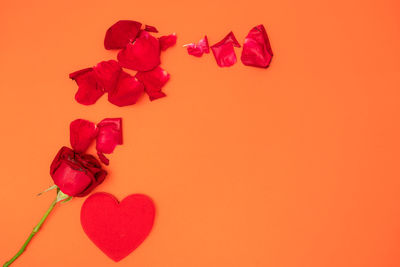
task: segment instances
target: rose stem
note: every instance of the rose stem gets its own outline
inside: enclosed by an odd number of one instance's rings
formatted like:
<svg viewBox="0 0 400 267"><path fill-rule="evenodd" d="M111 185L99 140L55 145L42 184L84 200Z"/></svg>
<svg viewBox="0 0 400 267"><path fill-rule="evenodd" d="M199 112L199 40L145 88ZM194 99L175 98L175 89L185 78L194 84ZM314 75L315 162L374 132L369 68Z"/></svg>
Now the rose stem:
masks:
<svg viewBox="0 0 400 267"><path fill-rule="evenodd" d="M25 250L27 246L33 237L40 229L42 225L46 219L57 203L57 197L52 203L44 215L39 222L33 229L33 230L21 248L15 255L15 256L4 264L3 267L6 267L12 264Z"/></svg>

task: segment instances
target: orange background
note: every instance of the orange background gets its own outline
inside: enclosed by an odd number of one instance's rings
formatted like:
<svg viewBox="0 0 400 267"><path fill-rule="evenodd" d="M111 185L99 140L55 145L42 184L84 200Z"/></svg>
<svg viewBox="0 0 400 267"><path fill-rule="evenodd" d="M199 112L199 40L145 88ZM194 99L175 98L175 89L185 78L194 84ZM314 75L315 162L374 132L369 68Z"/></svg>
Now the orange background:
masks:
<svg viewBox="0 0 400 267"><path fill-rule="evenodd" d="M192 1L76 1L9 1L2 3L0 13L1 36L0 49L1 173L0 184L1 216L0 261L5 262L19 249L54 197L54 191L37 198L37 193L50 186L49 165L59 148L69 144L69 123L78 117L98 122L105 117L123 117L124 144L111 155L110 176L95 191L110 192L120 199L132 193L146 193L154 199L158 210L155 226L147 241L117 266L185 267L208 266L251 267L400 266L400 140L399 111L400 81L400 31L399 2L394 0L333 1L304 0ZM152 102L145 97L135 106L120 108L109 104L105 95L94 106L83 106L73 100L77 85L67 77L69 73L107 59L116 58L116 53L103 49L103 40L106 29L119 19L131 19L157 26L162 34L178 32L178 45L162 54L162 65L172 76L165 90L169 97ZM84 234L79 221L80 208L84 199L76 199L56 209L15 266L116 266ZM218 68L212 55L195 58L186 54L183 44L197 41L206 33L212 45L232 30L241 42L251 27L261 23L266 26L275 55L269 70L246 67L239 63L230 68Z"/></svg>

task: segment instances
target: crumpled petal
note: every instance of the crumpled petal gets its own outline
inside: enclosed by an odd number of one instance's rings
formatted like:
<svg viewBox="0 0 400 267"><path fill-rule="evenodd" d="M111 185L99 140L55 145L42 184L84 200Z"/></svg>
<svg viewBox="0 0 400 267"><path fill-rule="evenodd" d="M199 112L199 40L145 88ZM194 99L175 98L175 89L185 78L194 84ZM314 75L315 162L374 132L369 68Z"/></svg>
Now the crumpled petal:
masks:
<svg viewBox="0 0 400 267"><path fill-rule="evenodd" d="M204 38L200 39L198 43L198 46L202 49L204 53L209 53L209 44L207 36L205 34Z"/></svg>
<svg viewBox="0 0 400 267"><path fill-rule="evenodd" d="M96 148L98 154L109 154L113 152L116 146L122 144L122 118L105 118L97 125L98 129L98 133L96 141ZM107 165L108 163L108 159L102 156L99 156L100 160Z"/></svg>
<svg viewBox="0 0 400 267"><path fill-rule="evenodd" d="M138 72L136 75L137 79L143 83L145 88L146 93L148 94L151 101L166 96L166 94L160 90L164 87L163 86L169 81L170 75L164 70L160 67L159 66L153 70L145 72Z"/></svg>
<svg viewBox="0 0 400 267"><path fill-rule="evenodd" d="M266 68L268 67L271 61L273 54L270 44L268 36L265 29L262 24L252 28L246 37L244 42L241 56L241 60L244 65Z"/></svg>
<svg viewBox="0 0 400 267"><path fill-rule="evenodd" d="M228 67L234 65L237 61L236 55L234 50L234 46L236 47L240 47L240 45L234 35L233 32L231 32L226 36L219 42L211 46L213 53L218 65L221 67Z"/></svg>
<svg viewBox="0 0 400 267"><path fill-rule="evenodd" d="M176 32L172 34L164 36L162 36L158 38L160 43L160 49L163 51L167 50L168 48L175 45L177 40Z"/></svg>
<svg viewBox="0 0 400 267"><path fill-rule="evenodd" d="M97 134L97 128L95 124L89 121L81 119L76 119L70 123L70 141L71 145L74 150L75 151L79 153L84 153L88 148L93 140L96 138Z"/></svg>
<svg viewBox="0 0 400 267"><path fill-rule="evenodd" d="M234 65L237 61L236 55L232 44L230 43L224 43L226 44L221 44L217 46L212 46L211 48L218 65L221 67L228 67Z"/></svg>
<svg viewBox="0 0 400 267"><path fill-rule="evenodd" d="M99 158L102 163L108 166L109 164L109 160L103 153L97 152L97 154Z"/></svg>
<svg viewBox="0 0 400 267"><path fill-rule="evenodd" d="M118 82L116 87L108 92L108 100L112 103L120 107L135 104L144 91L144 87L142 83L138 81L137 77L132 76L124 71L122 71L119 76Z"/></svg>
<svg viewBox="0 0 400 267"><path fill-rule="evenodd" d="M122 69L116 60L110 60L106 61L103 61L97 64L94 68L94 72L95 72L98 83L102 86L105 92L111 91L112 90L116 87L120 73L121 73Z"/></svg>
<svg viewBox="0 0 400 267"><path fill-rule="evenodd" d="M195 44L193 43L191 44L186 45L188 54L191 55L195 56L196 57L201 57L203 54L204 53L202 49Z"/></svg>
<svg viewBox="0 0 400 267"><path fill-rule="evenodd" d="M107 30L104 41L104 45L107 50L114 49L121 49L125 47L129 42L133 42L136 38L140 30L142 24L140 22L128 20L120 20L113 25Z"/></svg>
<svg viewBox="0 0 400 267"><path fill-rule="evenodd" d="M158 33L158 31L156 27L149 25L145 25L145 29L144 30L148 32L151 32Z"/></svg>
<svg viewBox="0 0 400 267"><path fill-rule="evenodd" d="M118 54L118 61L122 67L134 70L141 71L148 71L154 68L160 64L160 45L158 40L145 31L141 31L138 38L136 39L134 43L129 43L125 49L121 50Z"/></svg>
<svg viewBox="0 0 400 267"><path fill-rule="evenodd" d="M225 38L221 40L221 41L214 45L214 46L219 44L232 43L234 47L238 47L240 48L241 46L234 35L232 31L231 31L228 35L224 37Z"/></svg>
<svg viewBox="0 0 400 267"><path fill-rule="evenodd" d="M200 39L198 43L197 44L193 43L191 43L183 46L186 47L187 47L188 54L191 55L198 57L200 57L204 54L202 53L209 53L209 45L207 36L204 36L204 38Z"/></svg>
<svg viewBox="0 0 400 267"><path fill-rule="evenodd" d="M69 77L74 80L75 80L79 88L75 95L75 99L81 104L88 105L94 104L104 93L101 85L97 83L97 78L92 68L87 68L75 72L70 74Z"/></svg>

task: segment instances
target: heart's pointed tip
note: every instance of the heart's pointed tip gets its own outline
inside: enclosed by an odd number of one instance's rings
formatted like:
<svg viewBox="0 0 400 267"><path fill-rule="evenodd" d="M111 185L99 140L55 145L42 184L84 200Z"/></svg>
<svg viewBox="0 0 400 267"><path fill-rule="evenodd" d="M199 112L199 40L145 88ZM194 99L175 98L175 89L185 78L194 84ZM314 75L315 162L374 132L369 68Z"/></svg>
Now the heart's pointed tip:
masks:
<svg viewBox="0 0 400 267"><path fill-rule="evenodd" d="M126 257L115 257L108 255L107 256L115 262L118 262L125 258Z"/></svg>

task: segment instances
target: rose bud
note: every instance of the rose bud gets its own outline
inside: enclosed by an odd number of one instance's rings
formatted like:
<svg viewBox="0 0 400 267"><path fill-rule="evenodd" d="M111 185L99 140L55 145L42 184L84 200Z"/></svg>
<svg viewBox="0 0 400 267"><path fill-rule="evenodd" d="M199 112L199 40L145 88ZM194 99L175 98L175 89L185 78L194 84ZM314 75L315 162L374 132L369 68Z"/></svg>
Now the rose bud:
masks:
<svg viewBox="0 0 400 267"><path fill-rule="evenodd" d="M102 183L108 173L101 168L99 161L92 155L78 153L67 147L62 147L54 159L50 167L50 174L54 182L60 189L64 193L70 196L84 197L88 194L97 186Z"/></svg>

